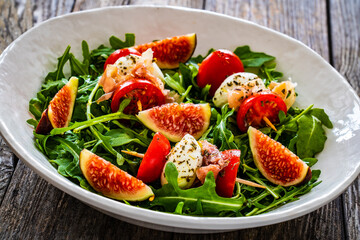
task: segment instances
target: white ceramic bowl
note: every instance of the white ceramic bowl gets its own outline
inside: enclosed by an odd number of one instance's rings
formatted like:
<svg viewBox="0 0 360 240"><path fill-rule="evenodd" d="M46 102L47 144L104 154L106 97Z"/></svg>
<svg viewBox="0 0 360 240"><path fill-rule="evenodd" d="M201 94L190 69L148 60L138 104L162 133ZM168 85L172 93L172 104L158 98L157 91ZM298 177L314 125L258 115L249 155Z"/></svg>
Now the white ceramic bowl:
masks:
<svg viewBox="0 0 360 240"><path fill-rule="evenodd" d="M189 9L166 7L114 7L75 13L51 19L36 26L14 41L0 56L0 129L3 136L20 159L42 177L58 188L91 206L114 217L136 224L160 230L186 232L205 232L224 231L268 225L292 219L313 211L334 199L358 176L360 169L359 155L360 129L360 113L359 98L344 78L316 53L300 42L282 34L247 21L214 13ZM57 59L69 44L76 56L81 57L81 40L87 40L91 50L101 44L108 44L108 39L112 34L121 37L130 32L136 34L136 43L138 44L162 38L194 32L198 35L198 43L195 54L205 54L209 48L224 48L233 50L240 45L250 45L253 50L267 53L277 57L278 69L298 84L297 91L299 95L297 102L300 106L305 107L313 103L317 107L324 108L334 123L334 128L327 131L328 137L324 151L318 155L319 162L314 167L322 171L320 179L322 183L300 199L268 213L257 216L232 218L189 217L152 211L127 205L117 201L94 194L79 187L57 173L44 156L34 146L32 128L25 123L31 116L28 110L28 102L38 91L46 74L55 69Z"/></svg>

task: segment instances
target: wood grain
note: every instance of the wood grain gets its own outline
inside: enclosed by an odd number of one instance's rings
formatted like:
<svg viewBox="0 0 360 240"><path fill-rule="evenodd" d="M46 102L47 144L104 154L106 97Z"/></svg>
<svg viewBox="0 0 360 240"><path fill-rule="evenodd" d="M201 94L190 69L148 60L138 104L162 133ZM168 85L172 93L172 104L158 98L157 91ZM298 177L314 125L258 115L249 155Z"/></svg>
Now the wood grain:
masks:
<svg viewBox="0 0 360 240"><path fill-rule="evenodd" d="M121 0L99 1L92 1L78 0L75 4L74 11L77 11L90 9L109 6L130 5L158 5L177 6L195 8L202 8L203 6L203 1L201 0Z"/></svg>
<svg viewBox="0 0 360 240"><path fill-rule="evenodd" d="M360 62L359 58L360 54L360 28L359 24L360 20L360 1L352 0L347 1L347 4L343 4L344 2L340 0L332 0L330 5L331 27L332 28L331 35L333 50L333 58L334 66L349 82L358 94L360 94Z"/></svg>
<svg viewBox="0 0 360 240"><path fill-rule="evenodd" d="M347 4L342 4L345 2L338 0L333 0L330 2L331 30L333 64L336 69L344 76L359 95L360 93L360 58L359 60L360 52L360 2L355 0L347 1ZM343 201L345 232L347 239L360 239L360 177L358 177L356 181L348 188L342 196Z"/></svg>
<svg viewBox="0 0 360 240"><path fill-rule="evenodd" d="M17 160L15 156L11 151L2 138L0 136L0 207L8 187L14 170L16 165Z"/></svg>
<svg viewBox="0 0 360 240"><path fill-rule="evenodd" d="M20 161L15 171L13 179L0 211L0 239L11 239L20 237L24 239L98 239L101 235L104 239L108 239L118 236L122 239L130 238L139 239L143 236L149 236L145 239L167 238L173 234L139 227L113 218L103 214L91 208L79 201L57 189L39 177Z"/></svg>
<svg viewBox="0 0 360 240"><path fill-rule="evenodd" d="M21 21L14 12L16 12L16 8L12 1L4 1L0 3L0 29L3 29L0 32L0 53L13 41L19 36L20 36L23 31L28 28L24 22L26 23L26 21ZM6 192L15 168L16 166L17 160L16 156L12 153L10 149L4 141L0 135L0 207Z"/></svg>
<svg viewBox="0 0 360 240"><path fill-rule="evenodd" d="M0 141L0 239L115 239L269 239L359 239L359 191L360 179L348 189L344 195L316 211L299 218L282 223L259 228L249 229L217 234L200 235L173 233L153 230L126 223L103 214L93 209L49 184L24 165L21 161L16 165L16 161L6 145ZM256 1L248 0L198 0L194 1L188 0L129 0L125 1L113 0L90 1L80 0L72 1L68 0L46 1L0 1L0 28L6 31L0 31L0 50L2 50L22 33L32 26L49 18L75 11L80 11L99 7L137 4L150 4L180 6L210 10L250 20L287 34L305 43L334 65L349 81L359 93L359 19L359 2L352 0L350 4L345 6L341 0L330 0L331 5L327 6L327 0L314 1L310 0L299 1L293 0ZM329 39L327 12L329 8L333 30ZM354 24L344 29L343 25L350 22ZM2 165L5 161L6 170L2 170ZM342 33L339 40L337 33ZM4 189L1 184L9 186ZM6 179L2 183L3 175Z"/></svg>

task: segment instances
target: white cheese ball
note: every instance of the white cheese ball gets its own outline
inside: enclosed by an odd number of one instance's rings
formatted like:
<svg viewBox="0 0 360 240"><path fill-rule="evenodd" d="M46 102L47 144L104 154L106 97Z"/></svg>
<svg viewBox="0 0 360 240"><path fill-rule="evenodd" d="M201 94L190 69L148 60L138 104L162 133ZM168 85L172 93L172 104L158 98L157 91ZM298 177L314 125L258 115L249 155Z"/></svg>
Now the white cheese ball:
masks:
<svg viewBox="0 0 360 240"><path fill-rule="evenodd" d="M176 144L171 150L167 158L168 159L164 167L161 177L161 184L163 185L167 183L165 175L165 169L166 165L170 162L174 163L177 169L178 173L178 183L179 187L183 189L190 188L196 178L196 171L202 164L202 160L201 147L193 136L189 134L186 134L181 141Z"/></svg>
<svg viewBox="0 0 360 240"><path fill-rule="evenodd" d="M243 89L252 90L248 92L256 92L260 89L265 89L265 86L261 78L260 78L255 74L247 72L240 72L231 75L224 80L224 81L216 91L213 98L213 101L216 107L221 107L227 103L228 103L228 93L235 90L236 89Z"/></svg>

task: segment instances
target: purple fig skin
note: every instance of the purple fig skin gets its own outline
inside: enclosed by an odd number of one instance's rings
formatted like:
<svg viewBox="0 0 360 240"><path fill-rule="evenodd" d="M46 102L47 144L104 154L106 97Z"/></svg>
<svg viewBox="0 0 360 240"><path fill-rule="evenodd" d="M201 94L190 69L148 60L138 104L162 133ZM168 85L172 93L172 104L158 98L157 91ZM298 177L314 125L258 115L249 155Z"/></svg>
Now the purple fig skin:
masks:
<svg viewBox="0 0 360 240"><path fill-rule="evenodd" d="M156 64L162 69L171 69L178 68L180 62L184 63L188 61L191 57L195 50L197 43L197 38L195 33L185 35L172 37L153 42L143 44L135 46L134 48L141 53L145 52L146 50L150 48L153 50L154 58L156 58Z"/></svg>
<svg viewBox="0 0 360 240"><path fill-rule="evenodd" d="M45 135L50 133L50 132L53 128L53 127L48 117L48 109L47 109L42 113L41 118L37 126L35 131L37 134L41 134Z"/></svg>
<svg viewBox="0 0 360 240"><path fill-rule="evenodd" d="M311 180L312 176L312 172L310 168L309 167L306 175L302 182L299 183L298 186L303 185L307 183Z"/></svg>
<svg viewBox="0 0 360 240"><path fill-rule="evenodd" d="M54 128L60 128L67 127L71 119L74 106L78 87L78 78L74 77L71 77L68 83L60 89L54 97L49 103L48 110L48 118Z"/></svg>
<svg viewBox="0 0 360 240"><path fill-rule="evenodd" d="M181 104L175 103L169 103L164 105L141 111L136 115L139 120L146 126L153 131L162 133L169 141L174 142L178 142L188 133L194 137L195 139L199 139L208 128L210 123L211 111L210 105L208 103L204 104L182 103ZM192 126L189 128L188 126Z"/></svg>
<svg viewBox="0 0 360 240"><path fill-rule="evenodd" d="M266 178L272 183L286 187L304 184L311 180L312 174L308 165L292 152L281 144L258 130L250 126L248 131L250 146L254 159L255 164L263 175Z"/></svg>

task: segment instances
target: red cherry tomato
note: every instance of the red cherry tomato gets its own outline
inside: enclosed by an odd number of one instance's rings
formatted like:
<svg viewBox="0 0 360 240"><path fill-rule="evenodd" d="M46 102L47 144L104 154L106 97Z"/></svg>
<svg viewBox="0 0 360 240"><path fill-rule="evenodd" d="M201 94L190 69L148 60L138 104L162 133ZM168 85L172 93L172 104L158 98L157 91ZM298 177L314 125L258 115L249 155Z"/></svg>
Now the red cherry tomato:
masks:
<svg viewBox="0 0 360 240"><path fill-rule="evenodd" d="M216 182L216 191L219 196L226 197L232 197L238 170L240 162L240 157L241 151L239 150L226 150L222 152L221 151L222 158L228 160L229 162L227 166L221 171L217 177Z"/></svg>
<svg viewBox="0 0 360 240"><path fill-rule="evenodd" d="M161 90L153 84L147 80L139 79L133 79L125 82L118 87L113 96L111 104L111 108L113 112L117 112L119 109L119 105L123 100L127 98L131 99L130 104L124 109L124 113L133 115L138 113L138 112L152 107L161 105L165 103L165 97Z"/></svg>
<svg viewBox="0 0 360 240"><path fill-rule="evenodd" d="M285 103L282 98L272 93L266 92L262 92L255 95L249 97L242 102L239 109L237 116L237 124L239 128L242 132L246 132L249 126L254 126L252 127L258 128L266 125L265 120L264 122L264 117L267 117L272 124L276 123L279 121L278 117L279 111L283 111L286 115L287 111L287 108Z"/></svg>
<svg viewBox="0 0 360 240"><path fill-rule="evenodd" d="M146 183L152 182L156 180L160 177L162 170L166 162L166 157L169 153L171 148L169 140L165 136L158 132L154 136L146 152L138 170L137 177L139 179Z"/></svg>
<svg viewBox="0 0 360 240"><path fill-rule="evenodd" d="M197 84L202 88L209 84L211 85L210 91L210 95L213 96L216 91L224 80L229 76L235 73L244 71L243 65L239 57L232 52L227 50L220 49L212 53L204 59L199 68L197 79Z"/></svg>
<svg viewBox="0 0 360 240"><path fill-rule="evenodd" d="M115 51L109 56L105 62L104 66L104 70L105 70L107 65L109 64L113 64L121 57L123 57L131 54L141 56L141 53L140 53L136 50L132 48L125 48L123 49L119 49Z"/></svg>

